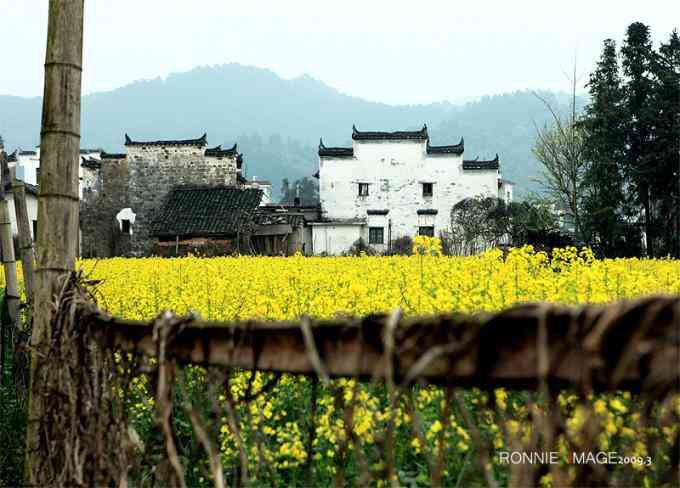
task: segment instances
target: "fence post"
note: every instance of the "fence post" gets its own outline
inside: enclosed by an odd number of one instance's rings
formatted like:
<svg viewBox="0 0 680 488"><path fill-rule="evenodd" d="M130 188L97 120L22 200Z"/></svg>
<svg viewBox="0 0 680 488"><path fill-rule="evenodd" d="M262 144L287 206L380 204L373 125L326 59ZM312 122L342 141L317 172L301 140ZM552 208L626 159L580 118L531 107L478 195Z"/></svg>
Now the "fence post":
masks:
<svg viewBox="0 0 680 488"><path fill-rule="evenodd" d="M32 311L34 289L33 278L35 256L34 255L33 240L31 236L31 230L28 215L25 193L25 184L14 179L12 187L18 234L18 243L21 256L24 287L29 311Z"/></svg>
<svg viewBox="0 0 680 488"><path fill-rule="evenodd" d="M52 300L60 279L75 268L78 234L79 189L78 171L79 155L84 0L49 0L49 7L41 136L41 168L38 210L37 260L35 272L34 318L31 339L32 353L26 443L25 481L31 485L46 486L54 483L54 474L43 468L49 464L42 461L47 447L40 441L45 403L43 395L45 387L39 373L40 351L48 345L51 335L50 324L53 312ZM59 450L59 445L50 448Z"/></svg>
<svg viewBox="0 0 680 488"><path fill-rule="evenodd" d="M10 318L12 322L16 324L19 312L20 299L18 291L18 285L11 219L6 196L6 190L11 183L8 166L6 159L3 152L1 157L0 166L0 245L2 252L2 261L5 275L6 297Z"/></svg>

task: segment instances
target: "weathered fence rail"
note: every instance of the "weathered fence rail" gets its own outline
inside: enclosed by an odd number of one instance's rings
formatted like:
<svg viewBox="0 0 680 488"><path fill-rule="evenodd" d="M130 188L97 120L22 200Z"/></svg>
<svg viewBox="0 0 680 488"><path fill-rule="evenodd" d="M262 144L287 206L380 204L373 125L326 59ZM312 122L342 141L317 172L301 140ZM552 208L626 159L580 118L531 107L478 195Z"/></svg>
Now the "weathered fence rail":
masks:
<svg viewBox="0 0 680 488"><path fill-rule="evenodd" d="M91 305L81 312L81 321L92 326L104 346L155 355L159 328L167 329L167 354L182 362L215 365L263 371L371 378L393 374L396 381L408 383L420 377L430 383L461 386L535 388L542 379L557 386L593 390L625 389L638 392L655 388L664 383L671 387L680 379L680 297L651 297L610 305L589 305L580 307L540 304L520 305L499 313L470 315L448 314L428 317L402 318L400 313L371 315L363 318L339 318L332 320L209 322L193 317L179 317L167 313L150 322L129 321L111 317Z"/></svg>

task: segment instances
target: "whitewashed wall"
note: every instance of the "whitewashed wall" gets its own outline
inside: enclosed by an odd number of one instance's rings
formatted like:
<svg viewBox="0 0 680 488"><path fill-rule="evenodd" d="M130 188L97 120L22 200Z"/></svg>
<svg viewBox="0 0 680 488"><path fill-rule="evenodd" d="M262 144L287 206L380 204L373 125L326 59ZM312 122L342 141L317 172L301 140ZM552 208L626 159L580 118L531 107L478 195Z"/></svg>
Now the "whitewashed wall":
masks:
<svg viewBox="0 0 680 488"><path fill-rule="evenodd" d="M367 232L361 224L354 224L350 225L312 224L312 236L313 254L319 255L320 254L338 255L350 249L351 247L360 237L367 241L367 235L363 235Z"/></svg>
<svg viewBox="0 0 680 488"><path fill-rule="evenodd" d="M442 155L427 154L425 141L354 141L354 158L320 158L319 176L320 182L320 199L324 217L330 219L367 218L367 210L390 210L385 217L385 240L387 240L387 221L392 220L392 240L405 235L415 236L419 225L434 225L436 234L449 228L451 207L464 198L478 196L498 196L498 170L462 170L463 155L450 154ZM433 183L433 197L423 197L422 183ZM358 183L369 183L369 195L365 197L358 196ZM437 209L437 215L418 215L418 209ZM333 239L347 241L343 236Z"/></svg>
<svg viewBox="0 0 680 488"><path fill-rule="evenodd" d="M33 231L33 221L37 221L37 217L38 213L37 208L37 198L38 197L27 191L25 192L26 198L27 210L29 222L29 226L31 227L31 234ZM16 235L18 231L13 195L10 193L5 196L8 203L8 206L13 234ZM34 240L36 236L32 236Z"/></svg>

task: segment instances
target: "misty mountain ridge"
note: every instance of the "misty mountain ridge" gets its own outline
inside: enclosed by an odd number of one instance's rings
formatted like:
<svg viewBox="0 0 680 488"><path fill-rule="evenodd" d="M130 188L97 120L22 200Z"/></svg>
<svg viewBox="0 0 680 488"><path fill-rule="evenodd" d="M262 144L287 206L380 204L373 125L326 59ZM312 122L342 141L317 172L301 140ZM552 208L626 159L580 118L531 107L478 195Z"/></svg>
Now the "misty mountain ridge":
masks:
<svg viewBox="0 0 680 488"><path fill-rule="evenodd" d="M153 79L136 81L117 89L84 95L82 106L81 147L100 147L109 152L122 151L125 132L136 140L179 139L197 137L207 131L210 145L232 145L237 142L245 160L247 176L271 180L277 192L282 178L295 179L313 174L318 166L317 145L321 137L328 146L351 145L351 129L354 124L361 130L414 130L427 124L434 145L457 143L464 136L467 158L500 156L503 176L518 182L519 191L536 188L532 180L538 173L537 163L531 154L537 127L550 121L550 114L543 103L528 91L483 97L460 106L447 101L422 105L389 105L347 95L308 75L285 80L270 70L232 63L218 66L202 67ZM8 148L32 148L40 141L41 97L26 98L0 95L0 132ZM563 112L570 102L570 97L563 93L540 92Z"/></svg>

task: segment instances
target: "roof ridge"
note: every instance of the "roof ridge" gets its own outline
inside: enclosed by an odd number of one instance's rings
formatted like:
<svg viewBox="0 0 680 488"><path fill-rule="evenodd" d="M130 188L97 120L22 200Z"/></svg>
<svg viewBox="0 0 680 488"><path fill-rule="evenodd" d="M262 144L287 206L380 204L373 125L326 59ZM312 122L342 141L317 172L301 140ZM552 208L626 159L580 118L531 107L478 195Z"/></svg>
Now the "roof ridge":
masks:
<svg viewBox="0 0 680 488"><path fill-rule="evenodd" d="M207 145L207 133L205 133L199 138L194 139L176 140L166 140L144 141L136 141L129 137L129 135L125 132L125 141L124 145L127 146L154 145L160 146L165 145L183 145L200 146Z"/></svg>

